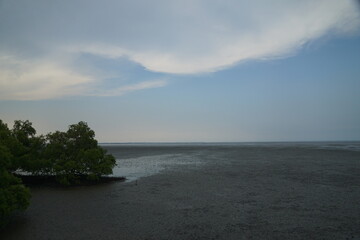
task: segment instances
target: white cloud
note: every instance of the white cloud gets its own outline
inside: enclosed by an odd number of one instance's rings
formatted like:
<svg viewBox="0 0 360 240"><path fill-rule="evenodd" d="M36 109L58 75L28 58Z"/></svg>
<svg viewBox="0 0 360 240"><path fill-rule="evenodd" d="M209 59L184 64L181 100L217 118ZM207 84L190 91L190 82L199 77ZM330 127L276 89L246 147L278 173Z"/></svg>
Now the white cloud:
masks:
<svg viewBox="0 0 360 240"><path fill-rule="evenodd" d="M356 31L359 26L359 11L355 1L345 0L278 0L269 2L268 0L228 0L224 1L214 0L154 0L150 1L86 0L62 1L32 0L20 1L1 1L0 6L0 33L1 37L0 48L0 99L44 99L75 95L116 95L121 95L125 92L154 87L164 86L165 82L150 81L146 79L139 79L144 83L130 83L111 90L96 90L103 81L101 77L73 63L81 53L88 53L109 59L124 57L141 65L149 71L176 74L190 74L215 71L229 67L240 62L255 59L266 59L285 57L295 52L305 44L328 34L347 34ZM99 65L93 64L92 68L97 69Z"/></svg>
<svg viewBox="0 0 360 240"><path fill-rule="evenodd" d="M109 90L101 87L101 81L97 80L90 76L84 75L72 70L69 66L64 66L54 61L31 61L19 60L13 57L7 56L0 58L0 100L39 100L79 95L84 96L118 96L138 90L162 87L168 83L164 80L156 80L139 82L135 84L130 84Z"/></svg>
<svg viewBox="0 0 360 240"><path fill-rule="evenodd" d="M13 57L6 57L0 58L0 99L29 100L36 100L75 95L87 91L86 85L94 81L90 76L82 75L69 69L69 67L63 66L53 62L28 60L19 60Z"/></svg>
<svg viewBox="0 0 360 240"><path fill-rule="evenodd" d="M215 1L209 2L196 1L197 8L182 9L175 15L180 15L178 21L184 20L182 29L169 29L163 24L156 22L160 27L155 27L153 35L158 36L159 44L154 43L153 36L147 36L148 32L139 32L134 35L143 40L140 47L124 43L117 45L112 44L102 45L82 45L77 51L87 52L112 58L127 56L132 60L141 64L149 70L157 72L187 74L216 71L225 68L242 61L254 59L265 59L286 56L292 53L308 42L328 34L335 33L341 34L353 32L359 27L359 12L355 2L349 1L325 0L327 1L278 1L270 6L267 1L253 1L247 4L243 1L230 1L212 6ZM168 42L164 44L162 38L168 39L169 37L161 35L162 27L177 37L171 37ZM213 8L219 5L223 6L223 12L217 12ZM175 22L174 27L179 25ZM186 15L190 19L185 19Z"/></svg>

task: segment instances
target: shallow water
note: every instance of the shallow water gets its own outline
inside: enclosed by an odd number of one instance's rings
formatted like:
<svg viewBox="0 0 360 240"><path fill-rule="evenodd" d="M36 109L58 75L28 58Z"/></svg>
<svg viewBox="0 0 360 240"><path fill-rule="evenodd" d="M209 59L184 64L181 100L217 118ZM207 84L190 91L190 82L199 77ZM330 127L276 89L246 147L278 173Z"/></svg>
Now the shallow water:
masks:
<svg viewBox="0 0 360 240"><path fill-rule="evenodd" d="M196 150L198 155L202 151L204 151L215 148L219 148L219 151L229 148L254 147L258 147L275 149L282 148L292 148L311 149L342 150L360 151L360 142L286 142L254 143L250 142L248 143L164 143L155 143L151 144L147 143L139 144L130 143L116 144L103 144L102 146L115 156L117 165L113 170L113 176L125 176L128 182L134 181L142 177L150 176L177 165L198 165L204 163L203 159L194 157L191 153L192 151Z"/></svg>
<svg viewBox="0 0 360 240"><path fill-rule="evenodd" d="M143 157L125 158L124 159L118 158L116 160L117 166L113 170L113 176L125 176L128 182L134 181L142 177L145 177L153 175L165 170L165 169L173 167L177 165L198 165L202 163L199 160L190 158L185 154L160 154L162 155L142 156Z"/></svg>
<svg viewBox="0 0 360 240"><path fill-rule="evenodd" d="M114 171L114 175L127 176L129 181L83 187L63 188L36 187L31 189L32 195L31 205L25 213L15 215L11 224L0 233L0 239L237 239L360 239L360 159L359 142L333 142L317 143L272 143L166 144L110 144L102 146L116 157L119 166Z"/></svg>

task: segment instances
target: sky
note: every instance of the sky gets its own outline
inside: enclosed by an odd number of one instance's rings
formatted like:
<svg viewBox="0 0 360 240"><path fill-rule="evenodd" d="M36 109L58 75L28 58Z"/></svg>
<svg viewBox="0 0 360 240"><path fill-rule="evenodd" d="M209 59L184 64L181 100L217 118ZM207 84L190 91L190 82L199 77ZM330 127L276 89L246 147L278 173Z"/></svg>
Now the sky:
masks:
<svg viewBox="0 0 360 240"><path fill-rule="evenodd" d="M360 139L360 8L357 1L319 0L251 0L182 0L101 0L0 0L0 118L11 127L14 120L30 120L39 134L66 130L69 125L85 120L95 132L99 142L242 142L265 141L352 141Z"/></svg>

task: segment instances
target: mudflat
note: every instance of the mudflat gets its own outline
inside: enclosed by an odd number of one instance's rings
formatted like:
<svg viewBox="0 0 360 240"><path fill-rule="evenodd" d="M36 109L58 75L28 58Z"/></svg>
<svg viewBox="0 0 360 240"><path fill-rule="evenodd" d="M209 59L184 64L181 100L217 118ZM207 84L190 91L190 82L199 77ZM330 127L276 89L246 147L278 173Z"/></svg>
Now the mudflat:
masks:
<svg viewBox="0 0 360 240"><path fill-rule="evenodd" d="M360 239L360 151L320 147L291 145L226 145L140 146L107 146L106 148L118 158L123 158L129 162L148 157L151 164L159 164L160 170L154 174L124 182L115 182L90 186L81 186L69 188L56 188L41 186L31 188L32 196L30 207L23 213L16 214L9 225L0 233L0 239L168 239Z"/></svg>

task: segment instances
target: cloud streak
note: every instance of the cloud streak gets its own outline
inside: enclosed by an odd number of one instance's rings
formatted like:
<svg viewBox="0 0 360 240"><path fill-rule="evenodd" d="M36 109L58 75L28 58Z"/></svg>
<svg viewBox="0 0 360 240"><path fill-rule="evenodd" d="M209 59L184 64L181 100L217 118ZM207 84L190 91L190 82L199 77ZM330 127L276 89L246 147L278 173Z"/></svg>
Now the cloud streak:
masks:
<svg viewBox="0 0 360 240"><path fill-rule="evenodd" d="M345 34L356 32L359 27L359 12L356 1L320 0L308 0L300 1L284 0L274 1L270 4L265 0L250 1L230 0L225 1L205 0L166 1L162 0L145 1L89 0L59 1L32 0L24 1L5 1L0 2L0 33L2 37L0 44L0 87L1 99L44 99L80 95L94 95L105 77L74 64L83 54L95 55L101 58L113 60L124 57L143 66L147 71L169 74L192 74L212 72L227 68L244 61L285 57L298 51L303 45L326 35ZM155 87L163 87L167 83L140 78L140 82L133 82L111 89L100 89L99 95L104 96L122 95L126 92ZM101 70L101 66L94 64L91 68Z"/></svg>
<svg viewBox="0 0 360 240"><path fill-rule="evenodd" d="M163 87L167 85L167 81L163 80L153 80L151 81L145 81L134 84L122 86L121 87L105 91L100 91L92 94L90 95L97 96L119 96L135 91L147 89Z"/></svg>

